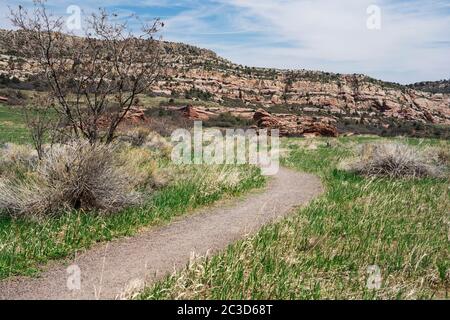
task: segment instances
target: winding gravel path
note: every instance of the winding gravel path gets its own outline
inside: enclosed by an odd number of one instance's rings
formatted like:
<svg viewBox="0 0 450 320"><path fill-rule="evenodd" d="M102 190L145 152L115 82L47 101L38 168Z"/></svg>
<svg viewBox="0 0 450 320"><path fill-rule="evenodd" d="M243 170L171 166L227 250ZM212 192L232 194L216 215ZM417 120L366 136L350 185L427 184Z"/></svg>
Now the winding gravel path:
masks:
<svg viewBox="0 0 450 320"><path fill-rule="evenodd" d="M133 237L118 239L105 244L98 245L69 261L50 263L38 278L20 277L11 278L0 282L0 299L118 299L127 297L151 283L174 271L185 267L193 253L197 255L211 254L224 249L233 242L257 231L265 224L286 215L295 207L303 205L322 192L320 180L315 176L287 169L281 168L278 174L271 179L267 187L262 191L250 194L246 197L236 200L227 200L188 216L182 217L165 226L152 228ZM81 287L77 290L77 282L71 282L79 267L81 274ZM71 285L72 290L68 290L68 281ZM69 264L76 266L68 269Z"/></svg>

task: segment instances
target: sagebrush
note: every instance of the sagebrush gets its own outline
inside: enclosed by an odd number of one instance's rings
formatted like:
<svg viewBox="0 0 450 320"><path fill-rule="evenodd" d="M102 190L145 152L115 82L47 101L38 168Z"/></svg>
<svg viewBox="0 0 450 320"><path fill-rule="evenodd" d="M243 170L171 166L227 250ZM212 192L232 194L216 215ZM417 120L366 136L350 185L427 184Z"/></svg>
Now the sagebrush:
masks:
<svg viewBox="0 0 450 320"><path fill-rule="evenodd" d="M344 169L368 176L382 176L394 178L409 177L415 178L430 177L439 178L444 176L445 172L445 164L440 158L438 151L429 149L423 150L397 142L378 142L376 143L369 143L362 146L360 148L357 160L351 161L344 166Z"/></svg>
<svg viewBox="0 0 450 320"><path fill-rule="evenodd" d="M20 178L16 177L0 181L0 210L5 211L14 216L38 216L57 213L63 210L77 209L86 210L99 210L107 212L114 212L128 205L138 203L140 196L132 189L137 180L125 170L123 170L123 165L115 158L116 150L114 145L91 144L86 141L79 140L63 145L56 145L49 149L38 163L35 170L29 172L26 177Z"/></svg>

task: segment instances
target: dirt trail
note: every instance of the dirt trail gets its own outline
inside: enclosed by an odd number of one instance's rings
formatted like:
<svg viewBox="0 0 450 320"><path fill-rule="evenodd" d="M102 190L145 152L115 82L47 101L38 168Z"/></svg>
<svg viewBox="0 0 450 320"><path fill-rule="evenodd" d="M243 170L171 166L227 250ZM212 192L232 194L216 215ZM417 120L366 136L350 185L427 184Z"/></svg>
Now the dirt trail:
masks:
<svg viewBox="0 0 450 320"><path fill-rule="evenodd" d="M0 299L115 299L126 298L132 293L174 271L185 267L193 253L200 255L211 254L225 248L231 243L257 231L262 226L279 217L287 215L294 207L303 205L323 191L320 180L314 176L282 168L262 192L253 193L239 200L222 201L218 204L177 220L165 226L153 228L130 238L120 239L96 246L70 261L52 263L46 267L38 278L21 277L13 278L0 282ZM81 272L81 289L68 290L68 280L74 289L78 283L70 281L70 276L76 274L77 268L67 269L70 264L76 264Z"/></svg>

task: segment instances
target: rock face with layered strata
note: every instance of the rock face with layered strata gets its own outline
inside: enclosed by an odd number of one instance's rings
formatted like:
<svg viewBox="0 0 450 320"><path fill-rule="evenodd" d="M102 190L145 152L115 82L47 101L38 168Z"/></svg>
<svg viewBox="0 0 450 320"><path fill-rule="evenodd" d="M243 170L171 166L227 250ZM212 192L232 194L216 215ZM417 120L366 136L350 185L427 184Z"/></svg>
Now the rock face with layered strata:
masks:
<svg viewBox="0 0 450 320"><path fill-rule="evenodd" d="M224 105L232 105L239 108L250 107L256 110L260 107L287 106L306 113L316 112L346 119L363 118L367 121L378 121L382 119L389 119L450 125L450 95L446 93L434 93L415 90L411 87L381 81L362 75L350 75L304 70L295 71L261 68L251 68L235 64L218 56L212 51L178 43L163 42L165 66L161 76L151 89L158 95L175 97L182 96L191 91L208 93L208 98ZM25 81L29 76L38 73L37 63L33 59L16 56L6 48L0 48L0 73ZM5 31L0 30L0 36L5 37Z"/></svg>
<svg viewBox="0 0 450 320"><path fill-rule="evenodd" d="M158 82L156 88L171 88L171 95L179 95L194 88L212 94L214 100L221 103L231 100L244 106L265 107L280 105L293 106L304 111L319 111L336 115L379 117L383 117L409 121L415 121L442 124L450 124L450 95L416 91L405 87L391 85L376 81L361 75L337 75L321 78L321 73L297 72L295 80L291 80L286 71L278 70L273 74L264 74L250 76L241 71L233 69L233 73L192 69L180 74L175 68L167 71L166 79ZM269 75L273 78L266 79Z"/></svg>
<svg viewBox="0 0 450 320"><path fill-rule="evenodd" d="M282 136L305 136L305 135L334 137L338 136L338 131L335 125L335 121L333 119L325 117L316 118L305 116L299 116L287 114L280 114L274 115L262 109L258 109L254 114L253 118L259 128L275 129L279 129Z"/></svg>

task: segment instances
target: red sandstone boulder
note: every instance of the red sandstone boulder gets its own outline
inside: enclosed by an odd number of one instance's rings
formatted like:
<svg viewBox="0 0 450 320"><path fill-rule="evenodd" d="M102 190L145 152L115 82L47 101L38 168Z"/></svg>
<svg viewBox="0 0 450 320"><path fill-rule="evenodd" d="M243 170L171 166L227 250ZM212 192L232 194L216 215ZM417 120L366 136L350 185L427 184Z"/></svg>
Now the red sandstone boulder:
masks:
<svg viewBox="0 0 450 320"><path fill-rule="evenodd" d="M138 124L146 121L147 119L144 109L139 107L132 107L128 112L125 117L124 120L125 122L133 124Z"/></svg>
<svg viewBox="0 0 450 320"><path fill-rule="evenodd" d="M207 120L209 119L209 115L205 112L202 110L198 109L191 105L186 105L188 106L182 107L178 110L181 112L182 112L183 116L188 119L193 120Z"/></svg>
<svg viewBox="0 0 450 320"><path fill-rule="evenodd" d="M121 126L126 125L135 125L145 123L149 120L147 116L145 115L145 111L144 109L137 106L132 106L128 111L121 123ZM99 127L108 127L110 124L110 120L105 116L104 116L99 119L97 123L98 123Z"/></svg>
<svg viewBox="0 0 450 320"><path fill-rule="evenodd" d="M336 137L338 136L338 132L336 127L332 125L320 122L316 122L304 128L303 133L304 134L316 134L319 136Z"/></svg>
<svg viewBox="0 0 450 320"><path fill-rule="evenodd" d="M257 123L258 127L265 128L276 128L280 129L281 124L280 120L279 120L269 113L263 109L259 109L254 113L253 120Z"/></svg>

